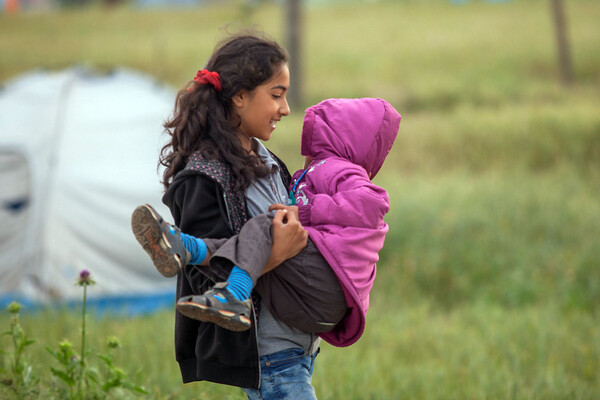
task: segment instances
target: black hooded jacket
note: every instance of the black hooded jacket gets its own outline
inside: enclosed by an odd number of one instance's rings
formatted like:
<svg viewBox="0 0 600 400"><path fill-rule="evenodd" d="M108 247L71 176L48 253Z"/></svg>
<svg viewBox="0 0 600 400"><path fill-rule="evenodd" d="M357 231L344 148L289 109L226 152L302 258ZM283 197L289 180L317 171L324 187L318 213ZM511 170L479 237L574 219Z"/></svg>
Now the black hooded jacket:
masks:
<svg viewBox="0 0 600 400"><path fill-rule="evenodd" d="M244 192L235 188L230 168L223 162L206 160L196 153L190 157L185 169L178 173L164 195L163 201L170 209L175 223L183 232L197 237L226 238L238 233L242 226L249 218ZM256 322L250 330L242 332L235 332L224 329L214 324L193 320L176 313L175 328L175 350L184 383L203 380L246 388L259 388L260 376ZM193 294L201 294L213 286L214 282L201 273L200 269L187 267L177 275L177 298ZM273 155L279 164L283 183L288 188L291 179L288 169L282 161Z"/></svg>

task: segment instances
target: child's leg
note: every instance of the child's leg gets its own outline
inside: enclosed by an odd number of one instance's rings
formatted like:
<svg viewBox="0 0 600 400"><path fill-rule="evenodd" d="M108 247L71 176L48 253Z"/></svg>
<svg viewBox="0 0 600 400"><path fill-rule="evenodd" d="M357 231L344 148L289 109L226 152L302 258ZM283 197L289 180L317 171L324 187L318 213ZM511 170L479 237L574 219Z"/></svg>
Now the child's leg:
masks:
<svg viewBox="0 0 600 400"><path fill-rule="evenodd" d="M289 325L305 332L326 332L331 330L342 320L348 309L343 291L336 275L310 239L306 247L296 256L286 261L259 279L256 285L255 289L261 297L262 302L272 313L276 318Z"/></svg>
<svg viewBox="0 0 600 400"><path fill-rule="evenodd" d="M334 328L344 317L348 309L343 291L336 275L310 239L306 247L296 256L286 261L266 274L259 276L268 257L271 244L270 227L271 219L264 220L259 216L251 219L237 236L233 237L217 250L211 259L210 263L226 261L234 265L227 281L216 284L212 289L200 296L187 296L178 300L177 310L187 317L198 320L213 322L227 329L238 331L249 329L251 325L250 314L251 310L250 293L253 281L250 276L259 278L254 289L260 294L263 304L270 309L275 317L289 325L305 332L327 332ZM229 286L237 285L238 278L245 283L243 301L233 296ZM248 265L245 271L235 265ZM253 220L258 223L253 227Z"/></svg>
<svg viewBox="0 0 600 400"><path fill-rule="evenodd" d="M253 218L246 223L239 234L229 239L217 249L212 243L212 239L204 239L210 250L216 248L209 262L212 268L216 268L218 263L222 268L228 265L232 268L227 282L219 283L211 290L199 296L187 296L178 300L177 310L189 318L214 322L225 328L235 330L244 330L250 327L250 304L246 313L241 313L243 309L239 304L248 298L254 284L264 303L276 317L289 325L307 332L325 332L331 330L343 317L348 309L343 292L337 278L310 238L307 247L296 256L261 277L262 270L270 254L272 215L265 214ZM238 284L242 287L241 292L234 294L238 289Z"/></svg>
<svg viewBox="0 0 600 400"><path fill-rule="evenodd" d="M182 233L178 228L167 223L151 206L146 204L137 207L132 214L131 224L133 233L138 241L149 255L158 271L165 277L174 277L182 267L188 264L200 265L207 262L209 256L206 244L200 239Z"/></svg>
<svg viewBox="0 0 600 400"><path fill-rule="evenodd" d="M261 275L265 265L269 257L272 243L272 227L273 215L269 214L261 214L252 218L245 223L239 233L225 240L221 239L203 239L210 251L211 255L208 265L215 270L222 269L231 270L231 266L237 266L249 275L253 287Z"/></svg>
<svg viewBox="0 0 600 400"><path fill-rule="evenodd" d="M203 239L210 251L215 250L209 261L210 268L214 271L230 270L226 282L217 283L212 289L201 295L183 297L177 301L177 310L182 314L193 319L213 322L227 329L238 331L250 328L250 311L251 305L249 298L254 285L260 276L270 254L272 239L271 235L272 221L272 215L263 214L250 219L242 228L239 234L228 239L223 243L223 239Z"/></svg>

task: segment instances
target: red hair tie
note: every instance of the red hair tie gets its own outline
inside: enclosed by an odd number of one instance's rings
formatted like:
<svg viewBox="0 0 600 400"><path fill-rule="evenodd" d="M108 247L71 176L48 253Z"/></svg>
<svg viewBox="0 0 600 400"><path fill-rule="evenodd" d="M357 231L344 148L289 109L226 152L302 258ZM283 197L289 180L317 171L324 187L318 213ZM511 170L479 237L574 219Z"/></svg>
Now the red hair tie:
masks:
<svg viewBox="0 0 600 400"><path fill-rule="evenodd" d="M216 91L221 91L221 82L219 72L209 71L207 69L199 70L193 80L197 83L202 84L209 84L214 87Z"/></svg>

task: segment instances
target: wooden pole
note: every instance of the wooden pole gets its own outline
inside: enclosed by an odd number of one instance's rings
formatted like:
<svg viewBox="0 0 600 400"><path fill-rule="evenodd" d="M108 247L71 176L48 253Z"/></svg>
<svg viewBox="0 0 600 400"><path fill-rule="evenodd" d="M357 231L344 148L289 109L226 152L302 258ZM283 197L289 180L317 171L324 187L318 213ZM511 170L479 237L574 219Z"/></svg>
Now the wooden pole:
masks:
<svg viewBox="0 0 600 400"><path fill-rule="evenodd" d="M566 18L564 8L563 0L551 0L551 6L554 19L557 48L557 54L559 67L560 79L563 84L567 86L571 84L573 80L572 64L571 59L569 42L567 33Z"/></svg>
<svg viewBox="0 0 600 400"><path fill-rule="evenodd" d="M287 97L290 107L293 111L302 104L302 93L303 77L301 65L301 59L302 55L301 46L301 24L302 20L301 5L301 0L288 0L286 12L287 30L286 34L287 38L287 42L286 46L290 56L289 66L291 79L291 86Z"/></svg>

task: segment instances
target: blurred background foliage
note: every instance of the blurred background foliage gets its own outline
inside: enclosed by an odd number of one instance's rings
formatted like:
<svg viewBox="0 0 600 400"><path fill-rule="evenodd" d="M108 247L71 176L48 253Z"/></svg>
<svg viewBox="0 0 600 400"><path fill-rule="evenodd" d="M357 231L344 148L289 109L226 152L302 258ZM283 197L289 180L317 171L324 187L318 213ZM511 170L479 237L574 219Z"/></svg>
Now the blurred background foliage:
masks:
<svg viewBox="0 0 600 400"><path fill-rule="evenodd" d="M573 83L561 85L550 1L536 0L447 2L435 1L398 1L304 2L301 14L300 64L302 68L303 102L277 129L269 145L287 160L292 170L302 166L298 152L303 108L329 97L383 97L392 103L403 116L399 137L377 181L390 192L392 208L387 220L391 228L380 266L382 293L395 292L405 303L426 298L447 308L466 301L483 300L513 306L544 302L596 311L600 302L600 207L597 200L600 189L600 47L600 5L597 1L575 0L566 3L567 30L573 65ZM31 68L58 69L78 63L104 71L123 66L144 71L176 89L183 86L205 62L217 42L229 33L251 28L263 31L286 45L286 5L281 2L218 2L189 5L142 5L133 2L76 4L58 9L1 14L0 19L0 79L6 80Z"/></svg>

